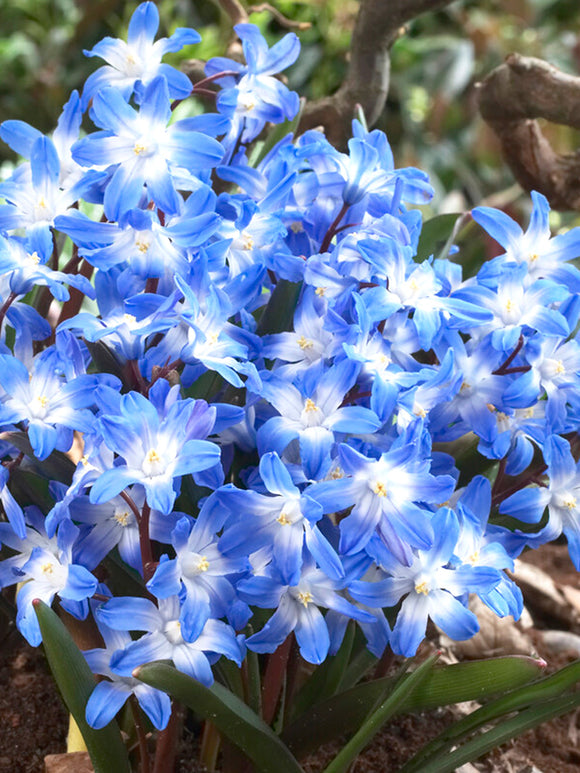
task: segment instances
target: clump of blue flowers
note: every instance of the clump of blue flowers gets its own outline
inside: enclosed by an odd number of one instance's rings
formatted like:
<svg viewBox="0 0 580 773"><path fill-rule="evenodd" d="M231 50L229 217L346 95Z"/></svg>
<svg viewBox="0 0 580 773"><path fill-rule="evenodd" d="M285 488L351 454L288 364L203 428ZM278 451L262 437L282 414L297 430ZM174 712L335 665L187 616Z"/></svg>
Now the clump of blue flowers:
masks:
<svg viewBox="0 0 580 773"><path fill-rule="evenodd" d="M57 602L76 619L93 618L103 642L84 654L93 672L103 676L87 704L86 719L96 729L107 724L132 695L159 731L172 715L169 697L132 676L140 665L162 659L209 687L223 657L238 666L257 653L273 653L292 640L305 661L317 665L340 650L347 628L357 626L371 653L415 656L430 620L454 640L469 639L479 628L468 599L474 593L500 617L521 615L522 595L507 572L521 551L565 535L574 565L580 570L580 476L574 439L580 425L580 347L575 333L580 313L580 228L551 238L546 199L534 192L531 222L526 232L501 211L479 206L472 216L504 250L467 279L458 260L415 258L423 220L416 206L428 202L433 192L423 171L396 168L386 137L356 121L346 153L333 148L319 130L285 137L267 152L259 152L267 124L293 121L299 100L276 76L298 58L299 40L291 33L270 48L254 24L236 26L246 61L212 58L201 86L162 61L164 55L200 41L196 31L183 29L155 41L159 20L155 4L145 1L130 19L128 42L106 38L86 54L106 61L69 100L51 137L18 120L1 124L0 137L24 159L0 188L0 421L2 502L0 587L16 586L17 627L33 646L42 640L32 601ZM478 475L464 465L466 447L480 454ZM171 111L189 96L197 106L195 115ZM209 112L198 110L207 98L217 86ZM84 117L97 128L85 135L80 128Z"/></svg>

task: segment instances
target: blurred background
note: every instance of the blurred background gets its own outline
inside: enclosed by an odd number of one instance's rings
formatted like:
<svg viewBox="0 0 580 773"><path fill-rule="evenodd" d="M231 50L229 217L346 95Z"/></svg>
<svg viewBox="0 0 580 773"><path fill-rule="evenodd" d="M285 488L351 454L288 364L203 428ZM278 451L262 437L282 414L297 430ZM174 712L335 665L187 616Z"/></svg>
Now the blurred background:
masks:
<svg viewBox="0 0 580 773"><path fill-rule="evenodd" d="M578 0L459 0L443 11L424 15L414 21L393 47L391 84L388 102L378 125L388 134L398 166L415 165L428 172L436 191L433 212L460 212L484 201L518 213L524 197L500 156L496 140L477 113L474 84L500 63L510 51L541 58L572 74L580 74L580 11ZM0 120L19 118L48 133L54 128L62 106L73 88L81 89L86 76L103 62L82 55L104 36L125 37L128 21L137 3L110 0L2 0L2 37L0 41ZM351 33L358 8L358 0L273 0L272 5L287 18L311 24L299 34L303 48L298 62L287 73L289 85L310 100L334 92L344 77ZM231 34L231 22L211 0L161 0L158 4L161 17L160 35L170 34L175 27L192 26L202 34L203 42L167 59L173 64L190 57L205 59L224 52ZM253 13L251 18L272 43L288 31L269 10ZM551 126L546 129L554 146L563 153L580 147L579 133L565 127ZM569 225L574 215L554 213L554 226ZM15 161L10 149L0 144L0 164Z"/></svg>

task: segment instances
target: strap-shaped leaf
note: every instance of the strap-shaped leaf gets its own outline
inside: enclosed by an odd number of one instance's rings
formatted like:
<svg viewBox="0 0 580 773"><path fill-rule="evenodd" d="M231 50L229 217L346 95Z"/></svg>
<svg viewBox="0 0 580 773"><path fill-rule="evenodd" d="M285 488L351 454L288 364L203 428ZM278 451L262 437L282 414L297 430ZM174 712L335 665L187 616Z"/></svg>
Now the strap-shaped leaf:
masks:
<svg viewBox="0 0 580 773"><path fill-rule="evenodd" d="M511 690L508 694L490 702L456 722L434 739L411 760L404 767L405 773L422 773L425 764L454 746L469 735L515 711L523 711L565 697L580 679L580 660L569 665L551 675L526 686Z"/></svg>
<svg viewBox="0 0 580 773"><path fill-rule="evenodd" d="M292 718L301 714L308 709L315 703L330 697L340 688L345 671L351 656L355 634L355 628L351 621L347 628L341 647L334 657L326 659L322 664L317 667L312 675L306 682L292 703Z"/></svg>
<svg viewBox="0 0 580 773"><path fill-rule="evenodd" d="M292 329L292 322L299 295L302 288L302 284L297 282L291 282L281 278L277 283L274 289L267 305L263 311L259 321L257 331L258 335L272 334L287 331Z"/></svg>
<svg viewBox="0 0 580 773"><path fill-rule="evenodd" d="M324 773L346 773L351 764L358 755L368 744L385 723L397 712L397 707L401 700L408 699L418 688L424 682L440 653L436 653L425 661L412 673L401 676L394 688L386 698L367 718L351 739L345 744L335 758L325 769Z"/></svg>
<svg viewBox="0 0 580 773"><path fill-rule="evenodd" d="M417 248L417 261L424 260L428 258L432 255L438 256L439 252L446 247L447 243L454 231L454 227L461 216L461 213L445 213L447 214L438 215L426 221L423 225Z"/></svg>
<svg viewBox="0 0 580 773"><path fill-rule="evenodd" d="M63 453L59 451L53 451L44 461L39 461L35 456L26 432L18 431L7 431L0 433L0 440L13 445L20 451L30 458L35 470L47 478L57 480L64 483L70 484L71 480L77 466Z"/></svg>
<svg viewBox="0 0 580 773"><path fill-rule="evenodd" d="M244 703L232 693L217 682L209 688L171 666L158 663L153 663L136 668L133 676L150 685L166 692L192 709L197 715L209 720L233 743L237 746L254 762L259 773L303 773L302 769L288 748L272 730Z"/></svg>
<svg viewBox="0 0 580 773"><path fill-rule="evenodd" d="M568 694L561 697L554 699L520 712L516 716L503 721L491 729L477 736L450 753L447 749L432 759L421 764L420 768L412 767L421 773L453 773L457 768L470 761L478 758L511 739L547 721L572 711L580 706L580 693ZM408 771L406 766L401 772Z"/></svg>
<svg viewBox="0 0 580 773"><path fill-rule="evenodd" d="M130 769L127 751L122 741L117 723L113 721L101 730L92 729L86 722L85 713L87 701L95 686L95 679L89 667L66 627L53 610L41 601L35 600L34 606L42 634L44 647L53 676L70 713L74 718L84 739L91 760L96 773L129 773Z"/></svg>
<svg viewBox="0 0 580 773"><path fill-rule="evenodd" d="M481 701L528 683L538 676L545 665L544 661L527 657L513 656L456 664L432 669L422 684L409 696L404 695L397 708L397 714L418 710L425 710L464 701L475 700ZM361 684L318 704L297 719L282 732L281 737L291 750L301 757L326 742L357 729L388 689L394 685L394 679L385 678Z"/></svg>

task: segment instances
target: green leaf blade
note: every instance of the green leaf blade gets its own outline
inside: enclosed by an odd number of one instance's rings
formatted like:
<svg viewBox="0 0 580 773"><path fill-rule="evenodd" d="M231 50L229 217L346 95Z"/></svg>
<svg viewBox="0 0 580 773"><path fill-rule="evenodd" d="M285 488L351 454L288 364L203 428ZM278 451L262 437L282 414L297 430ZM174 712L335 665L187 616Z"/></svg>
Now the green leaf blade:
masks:
<svg viewBox="0 0 580 773"><path fill-rule="evenodd" d="M140 667L133 673L134 677L150 685L166 692L189 707L198 715L209 720L253 761L260 773L303 773L302 769L288 748L272 730L243 702L219 683L215 683L210 689L171 666L159 663L152 663Z"/></svg>
<svg viewBox="0 0 580 773"><path fill-rule="evenodd" d="M416 670L405 676L408 678L400 678L394 688L382 703L367 718L354 735L343 747L335 758L325 769L324 773L346 773L352 763L358 755L368 744L381 728L397 711L397 707L404 696L408 699L425 680L440 654L436 653L423 662Z"/></svg>
<svg viewBox="0 0 580 773"><path fill-rule="evenodd" d="M85 718L86 705L96 683L94 676L84 658L64 624L52 609L41 601L35 600L34 607L42 633L44 647L51 670L66 705L78 726L83 738L96 773L130 773L128 756L116 722L112 721L104 728L97 730L89 726Z"/></svg>
<svg viewBox="0 0 580 773"><path fill-rule="evenodd" d="M471 700L483 701L530 682L540 674L545 666L544 661L522 656L510 656L434 668L412 694L403 697L397 708L398 714L435 708L441 706ZM281 736L295 754L301 757L326 742L357 729L389 688L394 687L395 681L389 677L361 684L317 704L285 728Z"/></svg>

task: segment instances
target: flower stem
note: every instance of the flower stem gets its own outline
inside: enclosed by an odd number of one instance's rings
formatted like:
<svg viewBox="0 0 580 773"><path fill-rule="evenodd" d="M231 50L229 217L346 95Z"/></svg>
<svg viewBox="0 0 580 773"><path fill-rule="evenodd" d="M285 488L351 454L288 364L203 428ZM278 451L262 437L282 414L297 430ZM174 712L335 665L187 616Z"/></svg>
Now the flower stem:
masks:
<svg viewBox="0 0 580 773"><path fill-rule="evenodd" d="M141 773L150 773L150 760L145 731L141 723L141 717L138 703L134 695L129 696L129 703L131 710L138 741L139 749Z"/></svg>
<svg viewBox="0 0 580 773"><path fill-rule="evenodd" d="M174 770L177 751L181 729L183 722L183 712L180 705L174 702L168 724L158 735L153 769L153 773L167 773Z"/></svg>
<svg viewBox="0 0 580 773"><path fill-rule="evenodd" d="M330 226L327 231L320 248L320 253L324 253L327 252L333 238L337 232L340 222L348 210L350 206L344 202L341 208L335 219Z"/></svg>
<svg viewBox="0 0 580 773"><path fill-rule="evenodd" d="M293 635L289 635L286 639L268 658L266 669L264 676L262 690L262 707L263 719L267 724L271 724L274 718L282 689L291 648Z"/></svg>

